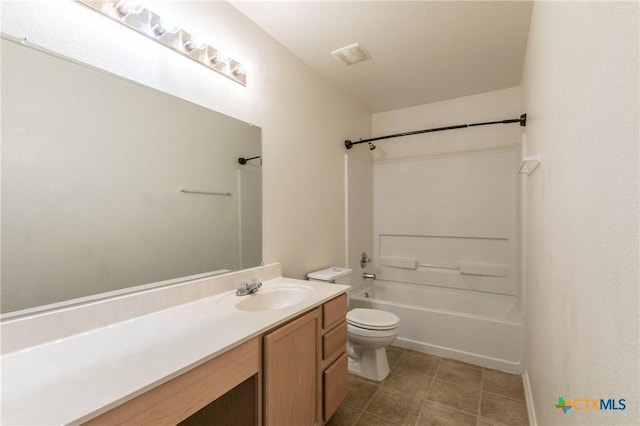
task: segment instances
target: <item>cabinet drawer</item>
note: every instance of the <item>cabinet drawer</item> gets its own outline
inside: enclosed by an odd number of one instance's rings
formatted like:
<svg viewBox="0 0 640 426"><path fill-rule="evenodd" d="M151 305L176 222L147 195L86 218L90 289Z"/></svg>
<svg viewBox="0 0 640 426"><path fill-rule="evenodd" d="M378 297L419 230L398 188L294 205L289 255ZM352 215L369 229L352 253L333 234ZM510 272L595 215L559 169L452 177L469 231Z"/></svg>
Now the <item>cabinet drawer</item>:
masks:
<svg viewBox="0 0 640 426"><path fill-rule="evenodd" d="M345 320L347 311L347 294L343 294L325 303L322 308L322 325L323 329L329 328L333 325Z"/></svg>
<svg viewBox="0 0 640 426"><path fill-rule="evenodd" d="M333 329L322 336L323 360L328 359L337 352L344 352L346 347L347 337L347 326L345 320Z"/></svg>
<svg viewBox="0 0 640 426"><path fill-rule="evenodd" d="M323 412L324 420L327 421L336 411L341 403L347 395L348 391L348 358L346 353L343 353L334 363L323 372L324 395L324 408Z"/></svg>

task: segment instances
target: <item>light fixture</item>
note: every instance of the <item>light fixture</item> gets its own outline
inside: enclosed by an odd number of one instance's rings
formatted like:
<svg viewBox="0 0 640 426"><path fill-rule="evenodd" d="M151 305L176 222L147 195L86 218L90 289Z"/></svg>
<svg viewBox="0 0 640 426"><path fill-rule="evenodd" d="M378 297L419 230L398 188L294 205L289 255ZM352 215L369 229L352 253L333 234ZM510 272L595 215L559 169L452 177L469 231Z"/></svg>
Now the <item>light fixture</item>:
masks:
<svg viewBox="0 0 640 426"><path fill-rule="evenodd" d="M115 1L76 0L79 2L149 37L183 55L245 86L247 79L247 72L250 68L250 64L233 59L225 49L215 48L172 23L170 19L164 18L134 2L125 0Z"/></svg>

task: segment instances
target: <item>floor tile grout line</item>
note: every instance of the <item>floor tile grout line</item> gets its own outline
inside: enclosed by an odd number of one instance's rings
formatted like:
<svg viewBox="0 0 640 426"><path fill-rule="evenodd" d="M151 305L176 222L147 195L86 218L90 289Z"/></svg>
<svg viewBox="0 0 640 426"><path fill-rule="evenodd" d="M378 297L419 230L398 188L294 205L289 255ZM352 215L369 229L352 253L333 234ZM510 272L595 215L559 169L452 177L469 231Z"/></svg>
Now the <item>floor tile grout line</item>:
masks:
<svg viewBox="0 0 640 426"><path fill-rule="evenodd" d="M351 426L355 426L359 420L365 412L366 407L368 406L373 398L373 397L378 390L380 386L380 385L375 383L375 382L364 379L354 375L350 375L357 380L376 386L376 389L372 394L367 400L365 404L361 407L350 406L360 411L354 422Z"/></svg>
<svg viewBox="0 0 640 426"><path fill-rule="evenodd" d="M380 390L381 388L384 392L388 389L381 387L383 386L379 385L378 388L371 397L363 409L363 412L376 417L395 424L399 424L390 419L374 413L367 411L367 409L371 403L375 396Z"/></svg>
<svg viewBox="0 0 640 426"><path fill-rule="evenodd" d="M514 398L504 395L493 392L487 391L482 391L492 396L498 397L510 400L511 401L523 403L527 404L525 403L527 402L523 399L520 399Z"/></svg>
<svg viewBox="0 0 640 426"><path fill-rule="evenodd" d="M378 419L384 420L386 422L392 423L395 425L401 426L399 425L401 424L392 420L390 420L385 417L379 416L379 415L367 412L367 414L374 417Z"/></svg>
<svg viewBox="0 0 640 426"><path fill-rule="evenodd" d="M351 426L356 426L359 420L362 416L364 412L364 410L360 410L360 411L356 418L352 424Z"/></svg>
<svg viewBox="0 0 640 426"><path fill-rule="evenodd" d="M424 416L427 404L435 404L465 415L476 417L475 426L482 425L482 400L485 395L521 404L526 404L523 400L485 390L483 383L489 379L488 368L479 366L475 368L471 365L447 358L429 354L423 354L437 361L434 371L427 367L434 365L427 362L424 367L433 372L433 374L425 374L423 369L403 368L400 364L403 359L408 356L410 361L413 357L413 352L403 348L398 348L393 361L390 365L390 375L395 371L411 375L422 383L429 381L420 387L421 396L415 393L415 401L418 410L411 409L411 415L407 414L400 424L417 426ZM459 386L478 391L479 400L475 413L456 408L431 399L430 398L437 381L441 381L445 384ZM380 399L382 391L389 390L400 390L393 387L385 387L386 380L377 382L352 376L376 387L361 409L350 405L355 411L355 418L352 426L358 423L365 414L392 424L399 424L395 421L377 413L373 413L368 411L376 394ZM456 378L455 374L447 378L437 377L440 373L465 371L470 374L470 370L480 370L480 382L468 384L450 380L450 377ZM510 386L493 387L499 391ZM413 422L409 420L415 415ZM420 362L415 365L417 367Z"/></svg>
<svg viewBox="0 0 640 426"><path fill-rule="evenodd" d="M403 423L398 423L386 417L376 414L372 413L367 410L377 393L381 391L385 391L389 390L394 391L398 391L397 389L385 387L384 384L387 380L388 376L383 381L379 382L378 388L371 397L365 405L362 412L375 417L389 422L397 425L401 425ZM401 370L405 371L415 376L425 377L429 377L429 390L432 385L434 377L430 376L425 376L416 372L412 370L404 369L397 366L402 356L405 352L403 351L394 364L394 366L390 368L390 372L389 374L397 368ZM414 426L417 424L418 420L424 401L422 401L418 414L414 423ZM441 360L438 360L438 366ZM406 421L406 417L402 422Z"/></svg>
<svg viewBox="0 0 640 426"><path fill-rule="evenodd" d="M481 376L479 393L479 397L477 411L476 422L476 426L480 426L481 416L481 410L483 391L484 385L484 381L486 374L485 375L486 371L484 367L481 371Z"/></svg>
<svg viewBox="0 0 640 426"><path fill-rule="evenodd" d="M481 388L481 383L480 385L481 380L477 385L466 384L464 383L460 383L437 377L434 376L434 378L440 381L444 382L448 384L451 384L459 386L468 387L476 387L479 391Z"/></svg>
<svg viewBox="0 0 640 426"><path fill-rule="evenodd" d="M376 389L364 405L362 409L363 413L364 413L370 404L374 397L378 392L380 389L380 385L376 385Z"/></svg>
<svg viewBox="0 0 640 426"><path fill-rule="evenodd" d="M429 398L430 394L435 382L435 373L434 375L431 379L431 381L424 397L420 410L416 419L415 425L417 426L418 422L420 419L423 413L426 404L429 400Z"/></svg>
<svg viewBox="0 0 640 426"><path fill-rule="evenodd" d="M393 424L398 426L401 424L385 417L369 412L363 411L362 415L363 414L366 414Z"/></svg>
<svg viewBox="0 0 640 426"><path fill-rule="evenodd" d="M376 390L374 391L360 410L360 412L356 419L354 423L354 426L356 425L362 416L366 411L366 409L375 395L378 391L380 387L380 385L369 381L364 381L363 379L364 382L369 383L375 386L376 386Z"/></svg>
<svg viewBox="0 0 640 426"><path fill-rule="evenodd" d="M452 410L465 415L475 417L477 418L478 416L473 414L473 413L465 411L463 411L454 407L432 400L425 400L425 405L427 402L435 404L450 410Z"/></svg>
<svg viewBox="0 0 640 426"><path fill-rule="evenodd" d="M397 366L392 369L399 369L404 371L407 372L425 377L434 377L435 375L436 374L433 375L420 372L405 368L398 366Z"/></svg>
<svg viewBox="0 0 640 426"><path fill-rule="evenodd" d="M451 360L450 364L454 364L451 366L456 366L465 368L469 368L477 370L483 370L484 368L485 367L478 366L461 361L460 361L450 358L443 357L442 359L446 362Z"/></svg>

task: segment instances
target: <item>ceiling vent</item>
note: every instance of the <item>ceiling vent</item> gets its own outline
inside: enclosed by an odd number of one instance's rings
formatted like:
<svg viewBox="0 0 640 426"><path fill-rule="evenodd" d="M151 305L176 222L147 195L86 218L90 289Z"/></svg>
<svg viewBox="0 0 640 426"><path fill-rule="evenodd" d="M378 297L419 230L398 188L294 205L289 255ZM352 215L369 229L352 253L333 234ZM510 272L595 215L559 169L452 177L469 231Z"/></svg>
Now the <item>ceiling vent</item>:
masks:
<svg viewBox="0 0 640 426"><path fill-rule="evenodd" d="M352 65L372 58L368 51L357 43L355 43L333 51L331 53L336 60L343 65Z"/></svg>

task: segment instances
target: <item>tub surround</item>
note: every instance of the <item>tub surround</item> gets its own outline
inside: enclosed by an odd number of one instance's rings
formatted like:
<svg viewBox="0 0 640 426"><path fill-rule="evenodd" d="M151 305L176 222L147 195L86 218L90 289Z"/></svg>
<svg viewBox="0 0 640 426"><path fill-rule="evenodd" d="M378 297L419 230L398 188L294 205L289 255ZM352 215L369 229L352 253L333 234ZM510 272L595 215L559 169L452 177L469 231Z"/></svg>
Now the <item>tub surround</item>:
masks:
<svg viewBox="0 0 640 426"><path fill-rule="evenodd" d="M308 282L280 277L280 264L266 266L132 295L2 323L3 341L2 370L2 424L66 424L86 421L119 405L206 362L288 320L345 292L347 287L314 283L314 293L303 302L282 309L250 312L237 310L230 303L218 303L241 280L257 278L263 281L264 289L283 284L300 285ZM43 329L54 329L50 333L39 331Z"/></svg>
<svg viewBox="0 0 640 426"><path fill-rule="evenodd" d="M518 374L522 373L522 351L523 329L521 316L516 297L503 295L491 295L480 292L470 292L463 290L423 286L390 281L378 280L350 295L350 308L373 308L395 313L400 319L400 331L394 345L426 353L450 358L480 366Z"/></svg>

